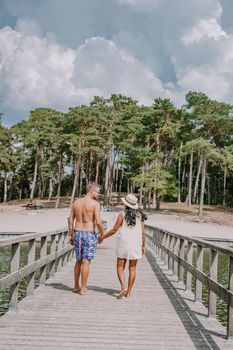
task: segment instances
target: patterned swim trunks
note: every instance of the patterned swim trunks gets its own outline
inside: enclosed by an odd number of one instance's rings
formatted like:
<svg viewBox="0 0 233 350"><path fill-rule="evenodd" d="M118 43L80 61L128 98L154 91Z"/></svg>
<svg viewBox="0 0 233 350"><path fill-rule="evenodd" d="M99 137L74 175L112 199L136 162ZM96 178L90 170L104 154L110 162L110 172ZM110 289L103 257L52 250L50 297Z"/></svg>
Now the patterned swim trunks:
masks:
<svg viewBox="0 0 233 350"><path fill-rule="evenodd" d="M78 231L74 231L75 246L76 258L78 260L82 259L86 259L90 260L95 258L97 245L97 237L94 231L84 231L80 230Z"/></svg>

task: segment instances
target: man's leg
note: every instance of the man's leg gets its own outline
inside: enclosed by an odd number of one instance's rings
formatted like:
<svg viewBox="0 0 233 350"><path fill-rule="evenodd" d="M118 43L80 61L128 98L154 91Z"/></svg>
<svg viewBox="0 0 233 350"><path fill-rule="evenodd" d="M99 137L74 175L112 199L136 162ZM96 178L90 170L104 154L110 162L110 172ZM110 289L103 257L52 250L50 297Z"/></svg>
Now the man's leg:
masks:
<svg viewBox="0 0 233 350"><path fill-rule="evenodd" d="M82 263L82 259L78 260L77 260L75 264L74 271L74 289L73 291L75 292L79 292L80 288L79 283L80 276Z"/></svg>
<svg viewBox="0 0 233 350"><path fill-rule="evenodd" d="M129 263L129 271L128 288L126 293L126 297L130 297L132 288L135 281L136 275L136 269L137 261L139 260L130 260Z"/></svg>
<svg viewBox="0 0 233 350"><path fill-rule="evenodd" d="M79 293L82 295L84 295L89 294L87 290L87 281L89 273L90 260L88 259L83 259L81 274L82 280L82 285Z"/></svg>
<svg viewBox="0 0 233 350"><path fill-rule="evenodd" d="M128 259L118 258L117 259L117 273L119 281L121 285L121 290L119 294L118 293L117 298L121 298L125 295L127 288L126 290L125 284L125 280L124 271L127 260Z"/></svg>

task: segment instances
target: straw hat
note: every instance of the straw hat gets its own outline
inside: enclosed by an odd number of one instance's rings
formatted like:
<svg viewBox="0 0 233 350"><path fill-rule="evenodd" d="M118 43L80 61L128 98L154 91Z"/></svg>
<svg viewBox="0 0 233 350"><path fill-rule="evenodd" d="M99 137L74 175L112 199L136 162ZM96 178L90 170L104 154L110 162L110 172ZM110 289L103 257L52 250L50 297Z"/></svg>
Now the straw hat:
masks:
<svg viewBox="0 0 233 350"><path fill-rule="evenodd" d="M127 194L126 197L122 198L121 199L124 204L128 207L132 208L133 209L138 209L138 201L137 197L132 194Z"/></svg>

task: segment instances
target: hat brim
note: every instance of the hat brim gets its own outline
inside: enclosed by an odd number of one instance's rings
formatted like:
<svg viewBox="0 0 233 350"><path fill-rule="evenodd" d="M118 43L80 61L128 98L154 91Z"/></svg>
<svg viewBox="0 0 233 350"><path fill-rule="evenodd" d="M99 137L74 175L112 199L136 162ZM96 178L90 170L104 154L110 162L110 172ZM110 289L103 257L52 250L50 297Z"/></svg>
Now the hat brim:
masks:
<svg viewBox="0 0 233 350"><path fill-rule="evenodd" d="M121 200L126 206L131 208L134 209L138 209L139 208L138 203L134 204L132 204L127 201L126 200L125 198L121 198Z"/></svg>

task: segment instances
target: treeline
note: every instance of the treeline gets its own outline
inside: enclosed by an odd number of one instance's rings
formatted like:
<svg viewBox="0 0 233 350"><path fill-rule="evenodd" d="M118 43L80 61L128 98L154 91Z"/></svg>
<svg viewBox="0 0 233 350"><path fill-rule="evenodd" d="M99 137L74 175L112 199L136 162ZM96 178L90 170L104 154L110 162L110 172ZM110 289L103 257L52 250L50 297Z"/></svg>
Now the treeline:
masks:
<svg viewBox="0 0 233 350"><path fill-rule="evenodd" d="M113 95L108 99L95 97L90 104L69 108L68 112L64 113L48 108L38 108L30 112L29 118L9 128L0 127L0 168L1 172L0 195L3 202L18 198L51 198L56 195L56 206L58 208L61 194L71 196L71 203L76 196L83 195L87 182L94 181L101 184L105 203L111 202L111 192L131 192L138 193L142 206L159 208L161 200L165 200L200 204L200 216L202 216L202 204L208 204L233 206L233 126L232 105L212 100L202 93L190 92L186 96L186 103L182 108L178 108L168 99L155 98L152 106L140 106L131 98L120 95Z"/></svg>

